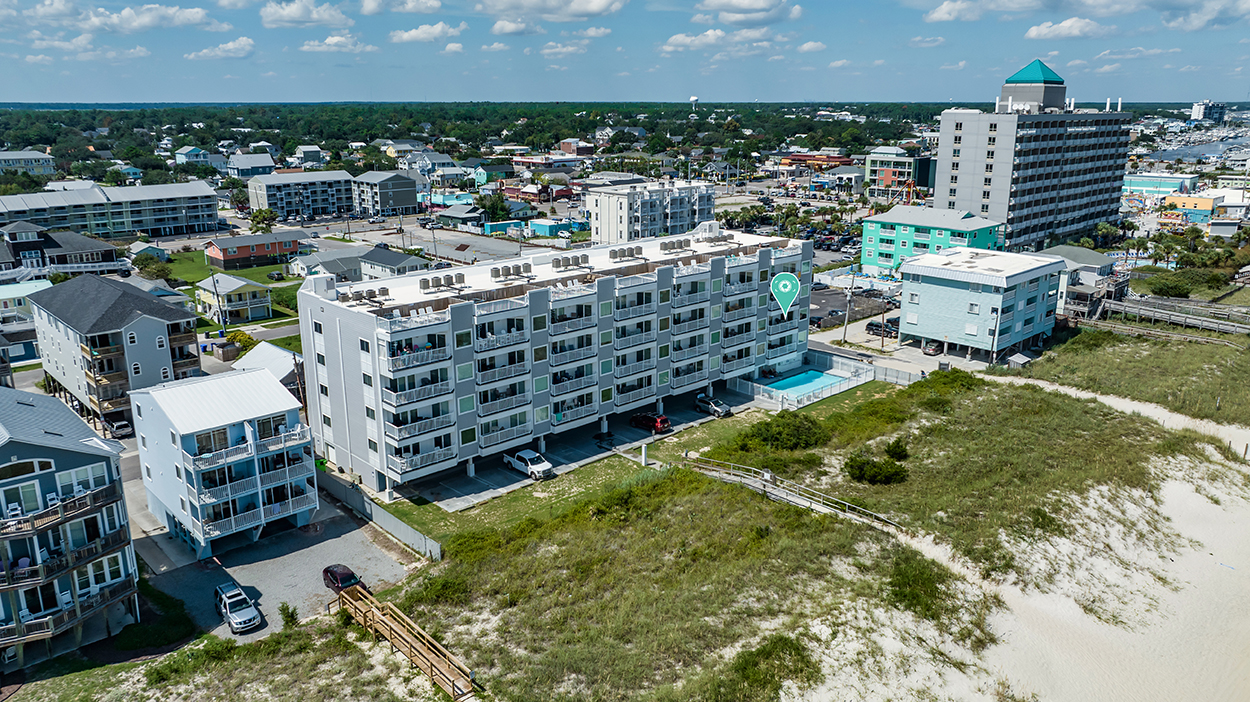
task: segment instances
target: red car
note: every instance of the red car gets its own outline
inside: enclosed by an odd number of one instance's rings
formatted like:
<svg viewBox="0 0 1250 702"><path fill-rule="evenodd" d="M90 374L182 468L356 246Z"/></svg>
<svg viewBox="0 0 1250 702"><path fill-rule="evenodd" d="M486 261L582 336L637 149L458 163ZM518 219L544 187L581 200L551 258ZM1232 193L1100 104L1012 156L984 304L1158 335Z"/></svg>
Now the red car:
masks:
<svg viewBox="0 0 1250 702"><path fill-rule="evenodd" d="M658 433L665 432L671 430L671 425L670 421L666 416L656 413L641 413L631 416L630 421L631 426Z"/></svg>
<svg viewBox="0 0 1250 702"><path fill-rule="evenodd" d="M352 586L358 585L367 591L370 590L349 567L341 564L334 564L323 569L323 581L327 588L331 589L336 594Z"/></svg>

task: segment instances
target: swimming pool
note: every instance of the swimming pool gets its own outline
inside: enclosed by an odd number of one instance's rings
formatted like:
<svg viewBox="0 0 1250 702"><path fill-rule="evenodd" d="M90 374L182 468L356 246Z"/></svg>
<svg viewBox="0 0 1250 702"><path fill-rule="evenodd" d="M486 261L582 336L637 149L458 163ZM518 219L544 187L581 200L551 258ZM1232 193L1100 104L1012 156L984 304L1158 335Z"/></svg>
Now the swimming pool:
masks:
<svg viewBox="0 0 1250 702"><path fill-rule="evenodd" d="M824 372L812 370L808 370L793 376L781 379L769 384L768 387L783 392L793 398L797 398L835 384L843 382L848 376L832 370Z"/></svg>

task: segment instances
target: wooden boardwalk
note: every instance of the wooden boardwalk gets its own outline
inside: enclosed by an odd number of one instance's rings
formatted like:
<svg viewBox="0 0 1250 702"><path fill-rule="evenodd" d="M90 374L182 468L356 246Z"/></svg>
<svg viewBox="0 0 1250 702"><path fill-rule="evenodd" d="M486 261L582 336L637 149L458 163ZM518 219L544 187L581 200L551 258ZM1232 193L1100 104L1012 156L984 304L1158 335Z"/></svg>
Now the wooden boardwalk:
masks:
<svg viewBox="0 0 1250 702"><path fill-rule="evenodd" d="M1107 300L1102 303L1101 314L1115 313L1153 321L1223 333L1236 334L1250 334L1250 325L1228 320L1241 318L1241 314L1224 311L1225 319L1217 319L1208 315L1216 313L1205 305L1194 306L1183 311L1181 307L1172 303L1155 304L1151 301L1122 302ZM1201 312L1202 314L1189 314L1185 312Z"/></svg>
<svg viewBox="0 0 1250 702"><path fill-rule="evenodd" d="M392 650L404 654L413 665L424 672L456 702L474 699L474 673L438 642L390 602L381 603L360 586L352 586L340 592L333 604L349 612L354 619L374 636L381 636L391 644Z"/></svg>

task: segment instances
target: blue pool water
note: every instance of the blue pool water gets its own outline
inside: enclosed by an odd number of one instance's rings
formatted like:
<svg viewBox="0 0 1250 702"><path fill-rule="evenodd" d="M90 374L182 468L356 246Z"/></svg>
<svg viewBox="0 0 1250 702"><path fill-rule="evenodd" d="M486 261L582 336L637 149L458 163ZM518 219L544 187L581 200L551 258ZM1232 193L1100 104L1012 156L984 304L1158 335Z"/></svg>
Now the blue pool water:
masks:
<svg viewBox="0 0 1250 702"><path fill-rule="evenodd" d="M767 386L783 392L793 397L797 397L843 381L844 377L838 375L812 370L808 370L796 375L782 379Z"/></svg>

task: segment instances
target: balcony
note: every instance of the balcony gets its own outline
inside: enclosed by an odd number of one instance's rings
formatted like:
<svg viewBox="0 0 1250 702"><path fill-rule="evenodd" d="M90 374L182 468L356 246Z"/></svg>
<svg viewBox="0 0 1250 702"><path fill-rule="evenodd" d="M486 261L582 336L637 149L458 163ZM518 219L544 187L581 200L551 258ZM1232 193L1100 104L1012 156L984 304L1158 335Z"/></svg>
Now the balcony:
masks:
<svg viewBox="0 0 1250 702"><path fill-rule="evenodd" d="M193 532L203 540L215 538L263 523L262 511L258 508L243 512L237 515L217 520L201 523L196 520L192 520Z"/></svg>
<svg viewBox="0 0 1250 702"><path fill-rule="evenodd" d="M425 399L450 392L452 388L450 381L443 381L438 383L434 383L410 390L396 392L388 389L382 389L382 398L384 402L392 406L397 407L413 403Z"/></svg>
<svg viewBox="0 0 1250 702"><path fill-rule="evenodd" d="M248 477L215 487L204 487L197 491L188 485L188 492L194 501L202 506L231 499L257 492L260 486L255 476Z"/></svg>
<svg viewBox="0 0 1250 702"><path fill-rule="evenodd" d="M551 354L549 358L549 362L551 366L557 366L594 357L598 354L596 347L592 345Z"/></svg>
<svg viewBox="0 0 1250 702"><path fill-rule="evenodd" d="M757 283L753 281L747 281L749 282L726 284L723 288L723 294L726 296L738 295L757 292L759 288Z"/></svg>
<svg viewBox="0 0 1250 702"><path fill-rule="evenodd" d="M288 500L267 504L262 507L265 519L273 519L300 512L313 507L317 505L317 498L315 493L308 493L297 495Z"/></svg>
<svg viewBox="0 0 1250 702"><path fill-rule="evenodd" d="M109 356L123 354L123 347L120 345L115 345L91 347L86 344L80 344L80 348L83 354L93 358L99 358Z"/></svg>
<svg viewBox="0 0 1250 702"><path fill-rule="evenodd" d="M479 441L480 446L487 447L509 441L532 433L532 426L528 423L513 427L503 428L490 433L483 432L480 436Z"/></svg>
<svg viewBox="0 0 1250 702"><path fill-rule="evenodd" d="M671 300L672 307L683 307L703 302L710 301L710 292L705 290L698 292L680 295L676 294L672 295Z"/></svg>
<svg viewBox="0 0 1250 702"><path fill-rule="evenodd" d="M732 373L755 365L755 359L749 356L742 358L736 359L729 361L723 361L720 368L722 374Z"/></svg>
<svg viewBox="0 0 1250 702"><path fill-rule="evenodd" d="M388 367L390 371L397 371L433 363L444 361L451 358L452 352L450 347L438 348L393 356L388 358Z"/></svg>
<svg viewBox="0 0 1250 702"><path fill-rule="evenodd" d="M477 372L477 384L485 384L530 373L530 367L528 362L522 362Z"/></svg>
<svg viewBox="0 0 1250 702"><path fill-rule="evenodd" d="M127 382L128 378L127 374L124 370L101 373L91 372L86 373L88 383L97 386L109 386Z"/></svg>
<svg viewBox="0 0 1250 702"><path fill-rule="evenodd" d="M699 382L706 381L708 376L708 371L705 369L677 376L675 370L671 383L673 387L681 387Z"/></svg>
<svg viewBox="0 0 1250 702"><path fill-rule="evenodd" d="M191 368L200 368L200 357L192 355L187 357L173 357L173 366L175 370L181 370Z"/></svg>
<svg viewBox="0 0 1250 702"><path fill-rule="evenodd" d="M44 562L24 568L13 568L0 573L0 587L29 586L37 583L56 579L77 566L81 566L97 559L111 551L130 543L128 529L124 526L117 530L60 556L53 556Z"/></svg>
<svg viewBox="0 0 1250 702"><path fill-rule="evenodd" d="M895 245L891 243L880 242L877 246L879 251L895 251Z"/></svg>
<svg viewBox="0 0 1250 702"><path fill-rule="evenodd" d="M776 334L783 333L795 330L799 328L800 322L801 321L798 319L779 322L774 322L770 321L768 328L768 334Z"/></svg>
<svg viewBox="0 0 1250 702"><path fill-rule="evenodd" d="M474 345L475 351L486 351L529 341L529 332L524 330L501 334L495 334L482 338L475 339Z"/></svg>
<svg viewBox="0 0 1250 702"><path fill-rule="evenodd" d="M111 605L135 595L136 585L132 577L110 586L103 588L94 594L78 600L77 610L71 607L47 616L7 625L0 626L0 645L10 645L22 642L46 639L69 630Z"/></svg>
<svg viewBox="0 0 1250 702"><path fill-rule="evenodd" d="M197 344L198 340L197 334L193 332L174 334L169 337L169 345L172 347L178 347Z"/></svg>
<svg viewBox="0 0 1250 702"><path fill-rule="evenodd" d="M557 381L553 379L551 386L551 395L556 396L563 395L583 389L597 386L598 380L594 374L589 374L581 377L562 381Z"/></svg>
<svg viewBox="0 0 1250 702"><path fill-rule="evenodd" d="M1029 304L1024 307L1023 312L1025 314L1030 314L1036 311L1037 306L1035 302L1034 304Z"/></svg>
<svg viewBox="0 0 1250 702"><path fill-rule="evenodd" d="M549 334L554 335L559 335L573 332L593 327L597 325L597 318L591 314L586 316L549 323Z"/></svg>
<svg viewBox="0 0 1250 702"><path fill-rule="evenodd" d="M305 426L269 437L256 440L256 450L257 454L267 453L307 443L310 439L310 428Z"/></svg>
<svg viewBox="0 0 1250 702"><path fill-rule="evenodd" d="M478 412L479 416L487 416L518 407L524 406L531 403L530 393L526 392L496 400L482 403L479 405Z"/></svg>
<svg viewBox="0 0 1250 702"><path fill-rule="evenodd" d="M403 425L395 425L388 422L383 425L386 436L395 439L400 440L429 433L436 430L452 426L456 423L455 416L449 413L428 419L421 420Z"/></svg>
<svg viewBox="0 0 1250 702"><path fill-rule="evenodd" d="M614 311L614 320L619 321L626 320L649 314L654 314L657 308L656 303L654 301L623 308L619 308Z"/></svg>
<svg viewBox="0 0 1250 702"><path fill-rule="evenodd" d="M615 377L620 378L626 377L649 370L654 369L657 364L656 358L653 358L616 367L614 373Z"/></svg>
<svg viewBox="0 0 1250 702"><path fill-rule="evenodd" d="M387 466L393 471L400 473L423 468L439 463L457 458L458 454L457 449L453 447L446 447L409 456L403 456L387 455Z"/></svg>
<svg viewBox="0 0 1250 702"><path fill-rule="evenodd" d="M592 404L561 411L553 412L551 422L556 425L564 424L598 414L598 407Z"/></svg>
<svg viewBox="0 0 1250 702"><path fill-rule="evenodd" d="M254 454L254 446L249 443L242 443L235 446L220 450L193 456L185 451L182 452L184 467L197 470L214 468L226 465L227 463L250 457Z"/></svg>
<svg viewBox="0 0 1250 702"><path fill-rule="evenodd" d="M301 460L283 468L262 472L259 477L260 488L266 488L310 476L315 472L315 464L310 460Z"/></svg>
<svg viewBox="0 0 1250 702"><path fill-rule="evenodd" d="M656 386L652 385L616 395L615 404L619 407L656 395Z"/></svg>
<svg viewBox="0 0 1250 702"><path fill-rule="evenodd" d="M671 356L672 360L676 362L698 357L703 357L707 355L708 349L707 343L681 349L673 349Z"/></svg>
<svg viewBox="0 0 1250 702"><path fill-rule="evenodd" d="M792 343L776 347L770 347L766 353L766 357L770 359L779 358L794 353L799 350L799 344Z"/></svg>
<svg viewBox="0 0 1250 702"><path fill-rule="evenodd" d="M648 331L638 332L628 335L617 337L614 341L614 349L619 350L630 348L643 344L654 342L657 338L657 333L654 329Z"/></svg>
<svg viewBox="0 0 1250 702"><path fill-rule="evenodd" d="M671 333L676 336L683 335L701 329L710 327L710 317L703 317L679 323L675 323L671 328Z"/></svg>
<svg viewBox="0 0 1250 702"><path fill-rule="evenodd" d="M750 317L754 317L756 313L755 307L747 307L725 311L722 318L723 322L730 322Z"/></svg>
<svg viewBox="0 0 1250 702"><path fill-rule="evenodd" d="M733 348L750 343L755 339L754 333L749 331L733 335L727 335L723 336L721 343L722 348Z"/></svg>
<svg viewBox="0 0 1250 702"><path fill-rule="evenodd" d="M450 322L450 314L448 310L444 310L422 314L416 314L407 317L399 316L397 309L392 317L378 317L376 321L378 329L388 333L392 333L442 324Z"/></svg>

